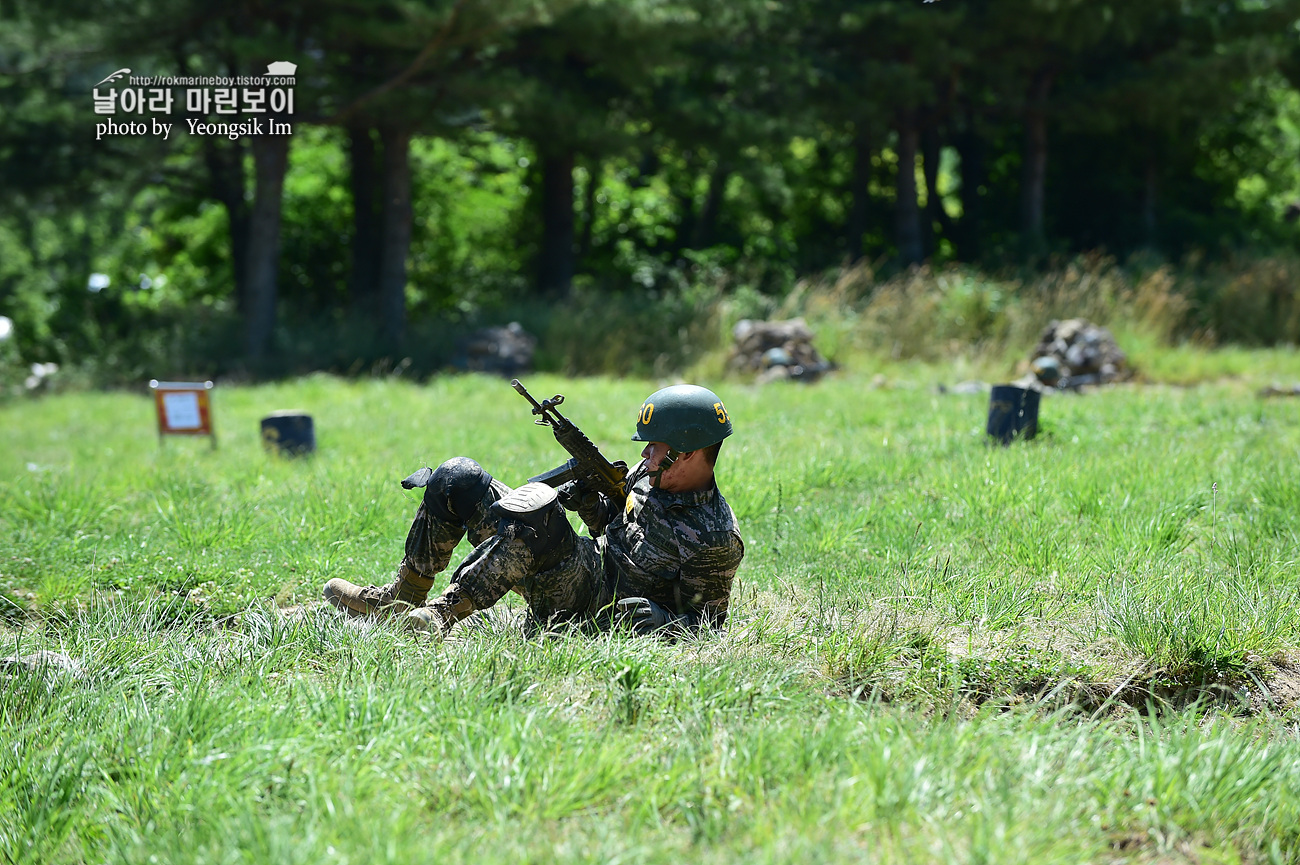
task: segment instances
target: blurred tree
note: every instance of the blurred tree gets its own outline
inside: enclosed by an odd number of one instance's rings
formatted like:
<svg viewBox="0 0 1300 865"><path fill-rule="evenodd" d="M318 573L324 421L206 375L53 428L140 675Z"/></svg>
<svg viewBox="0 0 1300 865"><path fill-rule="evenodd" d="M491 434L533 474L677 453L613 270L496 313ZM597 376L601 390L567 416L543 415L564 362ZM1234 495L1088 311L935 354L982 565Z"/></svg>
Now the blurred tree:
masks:
<svg viewBox="0 0 1300 865"><path fill-rule="evenodd" d="M349 133L354 216L352 294L354 305L365 310L373 300L383 341L400 345L406 326L407 261L412 234L410 147L414 135L453 135L466 124L478 121L483 110L503 96L488 83L490 76L484 71L523 28L542 26L556 11L570 7L571 0L500 2L496 0L396 0L379 4L324 0L317 28L333 85L323 110L324 121L345 126Z"/></svg>
<svg viewBox="0 0 1300 865"><path fill-rule="evenodd" d="M1057 217L1058 230L1081 243L1127 249L1138 247L1177 249L1184 241L1161 233L1161 212L1185 224L1178 212L1232 205L1237 179L1252 170L1242 163L1226 175L1213 167L1223 162L1222 151L1247 153L1240 140L1221 144L1224 128L1245 129L1275 109L1251 86L1275 70L1294 39L1285 35L1300 8L1293 0L1273 3L1189 3L1157 0L1116 8L1106 41L1098 45L1062 84L1058 127L1064 141L1062 170L1055 173L1055 184L1062 194Z"/></svg>
<svg viewBox="0 0 1300 865"><path fill-rule="evenodd" d="M780 29L786 22L784 9L759 2L695 0L687 23L679 24L675 61L655 80L647 109L654 168L664 172L676 198L677 220L665 249L673 257L712 246L718 238L728 184L734 176L753 178L757 169L755 151L776 151L783 147L804 117L798 109L790 70L796 59L793 46ZM642 170L652 164L643 159Z"/></svg>
<svg viewBox="0 0 1300 865"><path fill-rule="evenodd" d="M1031 256L1046 251L1046 186L1049 144L1048 131L1054 112L1053 91L1061 77L1071 74L1079 62L1107 37L1116 14L1114 5L1083 0L973 0L967 4L965 34L971 62L962 80L979 95L967 102L967 111L980 110L997 122L1014 116L1022 126L1023 145L1020 149L1020 230L1022 251ZM977 135L980 121L975 120L970 130Z"/></svg>
<svg viewBox="0 0 1300 865"><path fill-rule="evenodd" d="M668 0L627 0L617 3L594 0L566 8L551 21L521 31L509 51L500 56L496 86L501 99L488 115L498 129L531 140L539 162L535 170L536 196L532 204L540 225L536 257L536 288L546 296L566 295L576 269L574 168L580 155L596 167L607 155L627 151L644 127L654 84L669 67L680 62L679 49L701 19L687 6Z"/></svg>
<svg viewBox="0 0 1300 865"><path fill-rule="evenodd" d="M92 16L99 26L98 37L87 49L92 56L130 63L144 74L212 75L231 76L262 74L270 61L301 55L308 23L307 7L290 7L258 0L218 3L213 0L160 0L154 3L128 2L94 9ZM270 348L277 315L281 203L284 177L288 163L289 136L271 134L249 136L247 150L242 140L225 145L209 135L200 143L208 184L207 194L224 204L228 214L236 301L244 322L244 352L251 364L261 364ZM74 14L80 0L58 0L59 14ZM252 157L253 185L249 195L244 165L246 151ZM296 119L268 112L264 118L283 122Z"/></svg>
<svg viewBox="0 0 1300 865"><path fill-rule="evenodd" d="M906 265L936 254L994 263L1044 261L1040 253L1091 248L1228 251L1245 243L1289 243L1277 218L1288 196L1300 195L1300 170L1279 151L1300 139L1300 54L1294 38L1300 0L1155 0L1140 4L1067 0L979 0L927 4L914 0L536 0L310 0L290 7L257 0L5 1L0 10L0 297L27 351L125 358L159 321L197 315L215 333L237 313L244 358L269 371L305 341L279 338L318 311L357 338L358 356L389 357L402 342L412 308L457 316L522 297L519 261L527 262L546 298L562 295L579 270L603 287L635 285L682 291L698 277L780 293L803 274L868 254ZM118 67L154 74L250 74L286 57L298 62L296 138L287 209L281 203L290 162L288 138L195 136L91 138L90 89ZM111 290L87 292L90 270L112 272Z"/></svg>
<svg viewBox="0 0 1300 865"><path fill-rule="evenodd" d="M898 259L904 266L924 259L934 220L941 219L933 182L937 177L939 150L938 127L949 106L953 79L963 60L963 46L952 38L963 17L960 9L938 11L906 0L876 0L864 3L847 0L817 0L792 6L787 19L788 39L798 47L790 68L799 94L788 114L801 115L836 138L847 137L851 166L844 232L848 257L857 258L864 254L863 238L868 228L875 160L892 138L895 163L893 175L894 222L893 233ZM923 136L927 143L922 175L930 186L923 215L916 181Z"/></svg>
<svg viewBox="0 0 1300 865"><path fill-rule="evenodd" d="M143 52L152 62L157 75L166 59L172 59L179 75L262 75L272 61L302 57L312 22L310 5L287 6L262 0L219 2L212 0L162 0L156 3L131 4L103 46L108 53ZM229 214L237 300L244 320L244 352L250 363L260 365L272 347L278 308L283 187L291 136L270 133L270 122L288 123L298 118L271 111L268 105L266 134L247 137L253 170L251 202L245 188L242 140L228 146L207 140L203 146L213 196L224 204Z"/></svg>
<svg viewBox="0 0 1300 865"><path fill-rule="evenodd" d="M96 124L109 118L94 114L93 88L119 66L109 65L95 49L106 37L108 25L94 18L90 4L60 0L40 4L17 1L0 5L0 308L15 321L15 339L24 357L82 363L97 352L109 353L104 341L122 333L123 323L101 315L116 306L114 297L140 275L112 272L110 292L88 291L88 279L94 269L109 269L108 256L131 242L129 204L142 188L157 180L163 152L162 142L136 137L96 133Z"/></svg>

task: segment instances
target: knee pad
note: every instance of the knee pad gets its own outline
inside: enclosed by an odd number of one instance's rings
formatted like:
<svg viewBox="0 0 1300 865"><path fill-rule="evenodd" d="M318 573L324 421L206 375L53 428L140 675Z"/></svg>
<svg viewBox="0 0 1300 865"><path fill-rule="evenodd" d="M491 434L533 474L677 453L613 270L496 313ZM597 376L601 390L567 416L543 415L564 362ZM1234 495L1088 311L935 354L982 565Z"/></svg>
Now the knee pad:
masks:
<svg viewBox="0 0 1300 865"><path fill-rule="evenodd" d="M437 518L463 525L472 515L476 507L491 487L493 478L474 460L463 457L456 457L442 463L431 475L424 486L424 502L427 509Z"/></svg>
<svg viewBox="0 0 1300 865"><path fill-rule="evenodd" d="M572 553L576 542L576 535L569 523L563 507L559 504L555 489L540 483L529 483L515 490L492 504L491 512L499 518L498 534L517 536L533 554L536 570L540 572L552 568Z"/></svg>

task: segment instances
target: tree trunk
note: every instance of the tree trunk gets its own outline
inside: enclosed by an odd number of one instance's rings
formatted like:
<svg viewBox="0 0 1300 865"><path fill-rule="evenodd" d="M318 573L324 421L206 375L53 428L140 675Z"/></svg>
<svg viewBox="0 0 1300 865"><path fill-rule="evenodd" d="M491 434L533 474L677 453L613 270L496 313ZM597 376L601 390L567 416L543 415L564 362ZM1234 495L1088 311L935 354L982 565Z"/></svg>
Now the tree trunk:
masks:
<svg viewBox="0 0 1300 865"><path fill-rule="evenodd" d="M923 257L920 215L917 197L916 176L915 170L919 139L914 112L905 111L899 114L898 129L898 160L896 186L897 216L896 231L900 262L905 266L920 263Z"/></svg>
<svg viewBox="0 0 1300 865"><path fill-rule="evenodd" d="M392 349L397 350L405 334L406 320L406 266L412 234L412 206L409 155L411 132L405 128L382 127L380 134L383 151L382 164L382 236L379 242L378 287L378 307L383 337Z"/></svg>
<svg viewBox="0 0 1300 865"><path fill-rule="evenodd" d="M1152 157L1148 157L1145 167L1142 206L1142 220L1146 245L1155 249L1157 243L1157 228L1158 168L1156 160Z"/></svg>
<svg viewBox="0 0 1300 865"><path fill-rule="evenodd" d="M247 151L241 138L222 146L217 137L203 136L203 155L213 196L222 203L227 213L231 251L232 274L236 310L240 318L247 323L249 315L249 249L251 229L249 204L245 179L244 158ZM176 67L181 75L189 75L189 56L177 47L175 54Z"/></svg>
<svg viewBox="0 0 1300 865"><path fill-rule="evenodd" d="M661 166L660 158L653 148L647 148L642 152L636 175L626 181L631 189L639 189L647 185L652 177L658 173Z"/></svg>
<svg viewBox="0 0 1300 865"><path fill-rule="evenodd" d="M987 187L987 144L979 134L973 112L966 112L966 129L956 138L961 178L959 191L962 209L961 220L953 227L959 259L969 262L979 259L984 217L984 197L980 190Z"/></svg>
<svg viewBox="0 0 1300 865"><path fill-rule="evenodd" d="M686 148L680 155L683 164L681 172L674 175L677 179L672 185L676 209L679 214L675 227L671 248L672 253L676 258L685 250L690 249L698 216L695 192L697 170L695 152L692 148ZM678 263L683 264L684 260L678 257Z"/></svg>
<svg viewBox="0 0 1300 865"><path fill-rule="evenodd" d="M382 216L377 151L371 127L364 124L349 125L350 184L354 210L351 271L349 282L350 300L355 311L374 311L378 280Z"/></svg>
<svg viewBox="0 0 1300 865"><path fill-rule="evenodd" d="M702 249L712 245L720 212L731 171L729 166L719 159L710 175L708 190L692 229L690 240L690 249Z"/></svg>
<svg viewBox="0 0 1300 865"><path fill-rule="evenodd" d="M287 166L290 138L286 135L265 134L251 137L256 182L255 193L249 224L246 279L247 303L245 312L247 357L254 362L263 360L269 348L276 321L277 289L283 184Z"/></svg>
<svg viewBox="0 0 1300 865"><path fill-rule="evenodd" d="M220 201L227 212L236 308L240 316L246 316L248 311L247 271L250 217L243 166L244 148L238 140L223 147L214 136L203 136L203 153L213 197Z"/></svg>
<svg viewBox="0 0 1300 865"><path fill-rule="evenodd" d="M871 141L864 123L860 123L856 125L853 143L853 164L850 194L850 207L845 229L846 246L850 259L856 261L864 255L865 249L863 238L866 231L871 202L869 191L870 181L873 169Z"/></svg>
<svg viewBox="0 0 1300 865"><path fill-rule="evenodd" d="M1025 115L1025 149L1022 170L1022 239L1025 250L1030 254L1040 254L1046 247L1044 216L1045 183L1047 160L1047 100L1053 81L1053 74L1047 69L1036 73L1030 86Z"/></svg>
<svg viewBox="0 0 1300 865"><path fill-rule="evenodd" d="M574 185L573 178L574 154L571 150L559 155L547 155L542 158L542 237L538 268L538 289L545 295L560 296L567 294L570 288L574 271Z"/></svg>

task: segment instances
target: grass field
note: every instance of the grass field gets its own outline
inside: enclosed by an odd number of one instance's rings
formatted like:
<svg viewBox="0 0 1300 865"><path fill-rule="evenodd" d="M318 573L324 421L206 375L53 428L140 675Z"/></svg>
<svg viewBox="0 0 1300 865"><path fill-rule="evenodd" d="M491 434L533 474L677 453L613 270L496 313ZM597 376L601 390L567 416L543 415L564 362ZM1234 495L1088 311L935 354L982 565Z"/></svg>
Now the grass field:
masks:
<svg viewBox="0 0 1300 865"><path fill-rule="evenodd" d="M387 627L345 622L316 602L324 580L388 581L418 499L396 482L415 468L466 453L512 485L565 457L505 381L475 377L347 382L324 377L213 392L220 445L154 438L151 401L137 393L73 393L0 407L0 656L55 649L83 664L84 678L20 674L0 681L0 862L688 862L1300 861L1300 581L1300 400L1256 398L1256 387L1300 378L1295 353L1222 356L1235 376L1189 387L1150 383L1044 400L1040 438L1000 450L983 442L987 395L938 395L932 385L952 372L923 367L854 370L810 388L715 382L737 426L719 461L720 482L748 543L726 632L677 643L620 635L523 638L507 604L437 645ZM533 394L566 393L568 413L613 458L636 456L629 436L639 403L659 382L528 377ZM314 414L320 451L310 460L273 459L261 451L257 419L285 407Z"/></svg>

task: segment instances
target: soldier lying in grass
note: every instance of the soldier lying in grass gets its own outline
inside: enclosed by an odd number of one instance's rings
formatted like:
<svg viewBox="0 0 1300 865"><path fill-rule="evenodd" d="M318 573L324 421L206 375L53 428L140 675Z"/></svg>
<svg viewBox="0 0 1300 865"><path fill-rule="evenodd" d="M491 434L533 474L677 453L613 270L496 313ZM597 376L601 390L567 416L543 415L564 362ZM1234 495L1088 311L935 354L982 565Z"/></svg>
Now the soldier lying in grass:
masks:
<svg viewBox="0 0 1300 865"><path fill-rule="evenodd" d="M425 476L424 496L407 537L404 556L394 581L383 587L361 587L335 577L324 586L324 597L337 608L356 615L403 615L407 627L445 637L456 622L490 607L512 589L524 597L533 621L543 625L566 621L625 622L641 634L662 629L678 633L703 626L721 627L726 619L732 580L745 552L736 519L718 489L713 470L723 441L733 430L722 401L711 391L694 385L677 385L653 393L641 408L633 441L646 442L641 461L627 475L625 505L586 489L576 480L557 489L533 482L513 491L467 457L452 458ZM446 568L456 545L467 533L475 546L441 594L428 601L437 574ZM592 537L575 534L563 512L566 507L578 513Z"/></svg>

